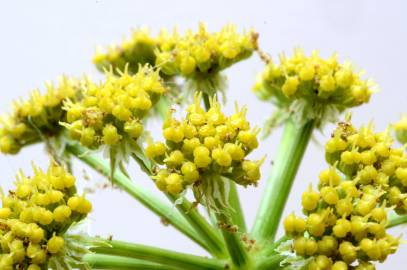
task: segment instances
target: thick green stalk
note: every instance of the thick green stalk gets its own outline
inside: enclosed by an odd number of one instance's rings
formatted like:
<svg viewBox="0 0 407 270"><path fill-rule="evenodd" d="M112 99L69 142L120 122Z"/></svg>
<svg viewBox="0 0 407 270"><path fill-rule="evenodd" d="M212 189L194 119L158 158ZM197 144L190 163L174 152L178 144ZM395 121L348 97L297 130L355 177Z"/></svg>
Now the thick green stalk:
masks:
<svg viewBox="0 0 407 270"><path fill-rule="evenodd" d="M224 202L230 199L226 197L227 193L225 190L219 189L219 194L224 198L218 197L214 197L213 200L214 206L216 210L213 210L216 216L219 228L220 228L232 263L232 269L249 270L253 270L253 264L252 259L247 250L243 242L242 233L238 231L237 227L233 223L231 212L233 211L229 205ZM218 181L222 184L224 180L221 177L215 175L213 181ZM215 178L219 177L219 179Z"/></svg>
<svg viewBox="0 0 407 270"><path fill-rule="evenodd" d="M271 174L267 180L266 187L257 215L252 232L254 238L261 242L268 241L273 241L289 194L294 180L306 148L310 139L314 126L314 122L310 121L300 126L289 119L285 125L284 133L279 146L278 151Z"/></svg>
<svg viewBox="0 0 407 270"><path fill-rule="evenodd" d="M227 255L224 244L220 236L213 226L198 212L197 208L184 197L182 198L181 202L178 202L179 197L172 195L168 194L167 197L174 203L176 207L179 211L194 229L202 235L206 235L205 240L210 248L212 254L219 258L225 258Z"/></svg>
<svg viewBox="0 0 407 270"><path fill-rule="evenodd" d="M124 257L107 255L99 254L86 254L82 259L84 263L88 263L92 269L103 269L108 270L106 269L119 270L186 270L189 268L183 268L173 267L165 265L161 265L156 263L152 263L147 261Z"/></svg>
<svg viewBox="0 0 407 270"><path fill-rule="evenodd" d="M178 267L183 269L196 270L206 269L211 270L223 270L228 264L223 261L182 253L164 249L119 241L109 241L110 247L99 247L91 249L98 254L103 254L127 257L148 261L172 267Z"/></svg>
<svg viewBox="0 0 407 270"><path fill-rule="evenodd" d="M401 215L394 214L390 215L389 221L386 227L386 228L390 228L401 225L407 225L407 215Z"/></svg>
<svg viewBox="0 0 407 270"><path fill-rule="evenodd" d="M157 103L154 106L155 109L158 113L161 119L165 119L167 115L167 113L170 107L168 98L165 96L161 96Z"/></svg>
<svg viewBox="0 0 407 270"><path fill-rule="evenodd" d="M208 94L204 92L202 93L202 97L206 111L208 111L210 108L210 98Z"/></svg>
<svg viewBox="0 0 407 270"><path fill-rule="evenodd" d="M252 268L252 264L251 259L242 241L241 237L241 233L234 229L231 223L230 215L228 214L230 209L224 208L220 205L216 205L219 209L216 214L218 222L220 227L233 265L236 269L240 269L251 270Z"/></svg>
<svg viewBox="0 0 407 270"><path fill-rule="evenodd" d="M131 181L128 177L118 171L116 171L113 177L113 182L146 207L172 225L177 229L209 252L211 249L207 244L200 232L196 232L185 220L184 218L174 211L173 207L155 196L148 190L143 187L143 186ZM109 164L105 161L94 155L87 154L87 150L79 145L77 144L68 144L65 149L101 174L107 177L110 177L111 171Z"/></svg>
<svg viewBox="0 0 407 270"><path fill-rule="evenodd" d="M286 257L278 254L278 255L271 256L264 258L259 258L257 262L256 270L268 270L272 269L274 270L281 269L280 264Z"/></svg>
<svg viewBox="0 0 407 270"><path fill-rule="evenodd" d="M231 180L229 180L230 182L229 204L232 209L231 209L230 213L232 221L234 225L238 226L239 233L240 232L245 232L247 231L243 210L240 203L237 187L235 183Z"/></svg>

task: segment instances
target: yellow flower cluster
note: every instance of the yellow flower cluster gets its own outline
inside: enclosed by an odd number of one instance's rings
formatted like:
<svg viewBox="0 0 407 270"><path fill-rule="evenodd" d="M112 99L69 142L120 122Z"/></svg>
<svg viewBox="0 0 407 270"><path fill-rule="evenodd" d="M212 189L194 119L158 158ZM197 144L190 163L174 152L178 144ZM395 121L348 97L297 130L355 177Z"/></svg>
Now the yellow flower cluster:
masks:
<svg viewBox="0 0 407 270"><path fill-rule="evenodd" d="M108 72L105 81L99 84L88 82L87 86L84 90L83 97L79 102L68 102L64 105L67 112L67 123L62 124L69 129L72 138L78 140L83 145L91 149L95 149L102 145L115 146L119 145L123 142L134 142L139 138L143 130L143 126L141 120L152 108L152 107L166 90L159 76L158 71L153 70L149 65L140 68L138 72L134 75L124 72L118 77Z"/></svg>
<svg viewBox="0 0 407 270"><path fill-rule="evenodd" d="M397 139L400 143L405 144L407 143L407 115L404 115L399 121L393 125L394 129L395 130Z"/></svg>
<svg viewBox="0 0 407 270"><path fill-rule="evenodd" d="M123 70L127 67L128 71L134 74L138 71L140 65L148 64L153 65L155 64L155 51L158 45L158 39L151 36L147 28L143 28L134 30L130 38L125 40L119 45L111 45L105 50L98 48L93 58L93 61L97 68L101 71L109 70L111 67L113 71L119 70Z"/></svg>
<svg viewBox="0 0 407 270"><path fill-rule="evenodd" d="M225 176L242 185L256 184L260 177L259 167L263 161L250 161L245 158L252 150L258 147L257 134L259 130L251 129L246 119L246 109L236 110L236 113L228 117L222 113L220 105L215 99L211 100L211 108L206 112L200 105L200 95L196 95L194 104L189 106L186 118L179 121L170 116L165 122L163 128L163 135L166 140L166 144L159 142L149 144L146 149L146 155L159 164L164 164L165 168L160 169L153 178L159 189L172 194L177 194L181 192L189 185L197 186L211 180L214 175Z"/></svg>
<svg viewBox="0 0 407 270"><path fill-rule="evenodd" d="M15 154L19 152L23 146L41 141L43 138L47 138L59 134L61 128L58 123L65 120L65 113L62 108L63 102L67 99L75 100L79 94L79 81L65 77L61 77L57 86L48 81L46 84L46 92L42 95L39 90L33 91L29 99L24 101L23 100L15 102L13 113L3 116L0 120L0 152L8 154Z"/></svg>
<svg viewBox="0 0 407 270"><path fill-rule="evenodd" d="M182 75L187 77L200 76L205 76L216 73L225 68L250 56L257 46L257 35L253 32L241 34L237 33L235 25L227 25L218 32L210 34L202 22L197 33L189 29L184 35L180 35L175 28L171 34L165 29L162 29L159 35L155 37L151 36L147 29L138 29L134 31L129 39L125 39L120 45L112 45L105 50L99 48L94 56L93 61L100 70L109 69L111 65L114 69L118 68L123 71L127 63L130 72L136 72L140 64L144 64L148 63L152 65L157 64L165 75Z"/></svg>
<svg viewBox="0 0 407 270"><path fill-rule="evenodd" d="M54 163L49 167L48 171L44 172L38 168L34 167L34 176L30 178L25 176L22 172L17 176L16 189L7 195L2 197L2 208L0 208L0 269L5 270L21 269L34 270L45 269L50 258L60 255L65 253L65 245L64 234L72 224L85 218L92 208L91 203L82 196L76 195L75 178L62 167Z"/></svg>
<svg viewBox="0 0 407 270"><path fill-rule="evenodd" d="M388 132L374 133L371 126L363 127L357 131L349 122L341 122L332 137L325 146L327 160L332 166L320 173L318 190L313 190L311 186L302 194L302 207L307 216L306 220L291 213L285 220L284 225L287 233L294 236L293 248L298 255L314 258L310 264L308 269L330 269L334 270L357 269L376 269L371 262L376 261L382 262L399 247L399 239L386 233L386 227L388 220L388 212L393 209L398 213L405 213L407 209L407 156L402 149L396 149L391 147L393 141ZM357 260L359 265L354 268Z"/></svg>
<svg viewBox="0 0 407 270"><path fill-rule="evenodd" d="M338 63L336 54L327 59L321 58L318 52L314 51L310 56L306 56L301 49L296 49L292 57L288 58L282 54L280 58L280 64L276 64L271 61L259 77L253 89L259 98L271 101L281 108L289 108L296 111L302 109L308 118L322 118L325 114L330 113L337 111L341 112L347 108L357 106L368 102L372 92L371 88L372 84L370 81L361 79L360 74L354 72L350 63ZM332 112L325 112L330 109Z"/></svg>
<svg viewBox="0 0 407 270"><path fill-rule="evenodd" d="M156 64L162 68L163 73L170 75L182 75L189 78L206 77L215 74L239 61L249 57L257 46L257 36L253 31L241 34L237 33L235 25L227 25L218 32L212 33L208 32L205 25L202 22L199 26L199 30L195 33L189 30L182 37L176 30L171 34L163 30L158 38L159 40L159 47L156 53Z"/></svg>

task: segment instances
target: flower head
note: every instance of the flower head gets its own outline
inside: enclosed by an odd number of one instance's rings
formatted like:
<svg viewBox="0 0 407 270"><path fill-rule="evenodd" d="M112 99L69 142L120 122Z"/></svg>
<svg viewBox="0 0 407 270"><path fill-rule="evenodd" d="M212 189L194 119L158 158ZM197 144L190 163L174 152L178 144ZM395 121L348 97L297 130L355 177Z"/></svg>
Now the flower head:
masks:
<svg viewBox="0 0 407 270"><path fill-rule="evenodd" d="M14 109L11 114L3 116L0 120L0 152L8 154L15 154L19 152L21 148L27 145L38 142L46 138L55 136L59 134L62 128L58 125L59 121L65 121L65 113L62 107L65 100L69 99L76 100L80 95L79 86L80 84L78 80L72 79L65 77L61 77L57 86L48 81L46 84L46 92L42 94L39 90L34 90L31 94L29 99L16 101L14 104Z"/></svg>
<svg viewBox="0 0 407 270"><path fill-rule="evenodd" d="M156 60L155 51L158 47L159 43L157 38L150 35L148 28L134 29L131 36L129 39L124 39L122 43L117 45L112 45L105 49L98 48L93 58L93 62L100 71L103 71L111 69L115 72L119 70L123 71L127 67L128 73L136 74L140 66L144 66L146 64L154 65Z"/></svg>
<svg viewBox="0 0 407 270"><path fill-rule="evenodd" d="M311 186L303 193L302 200L303 211L306 215L305 219L291 213L285 220L284 225L286 232L294 237L293 248L298 255L313 258L308 269L353 269L356 264L358 269L374 269L372 262L377 261L382 262L399 247L399 239L386 233L386 227L388 220L388 213L394 209L398 214L404 214L407 210L407 156L403 150L392 148L393 141L388 132L375 133L370 125L357 130L348 122L341 122L326 145L326 159L332 166L320 173L318 190L314 190Z"/></svg>
<svg viewBox="0 0 407 270"><path fill-rule="evenodd" d="M161 66L164 73L171 75L176 75L180 74L186 77L203 76L218 72L228 67L233 64L250 56L257 45L256 37L250 32L241 34L237 33L235 25L227 25L218 32L212 33L208 32L205 25L202 22L199 26L199 30L195 33L189 30L182 37L176 30L171 34L163 30L159 36L160 44L157 54L157 64Z"/></svg>
<svg viewBox="0 0 407 270"><path fill-rule="evenodd" d="M16 189L2 196L2 208L0 208L0 268L4 270L21 269L27 269L31 270L44 269L51 261L58 260L62 266L66 260L75 260L68 257L72 254L67 250L68 243L65 238L65 234L72 225L84 219L92 208L91 203L83 196L76 195L75 178L62 167L54 162L46 172L34 166L34 174L31 178L25 176L21 171L17 176Z"/></svg>
<svg viewBox="0 0 407 270"><path fill-rule="evenodd" d="M153 70L149 65L140 68L138 72L133 76L126 71L117 77L111 73L106 73L106 80L98 84L89 81L83 92L83 97L80 101L74 102L66 102L64 107L67 112L67 122L63 124L69 131L72 138L78 140L83 145L91 149L96 149L103 145L106 145L111 147L123 145L123 143L134 143L142 134L143 130L142 119L147 115L163 93L166 91L159 76L158 71Z"/></svg>
<svg viewBox="0 0 407 270"><path fill-rule="evenodd" d="M171 34L164 30L161 31L159 38L159 45L156 51L156 64L161 68L163 73L170 76L176 75L180 75L186 78L188 88L194 91L204 91L213 96L218 91L223 91L225 87L225 80L219 72L242 60L248 58L257 47L257 35L252 31L241 34L237 33L235 25L226 25L218 32L210 33L206 28L205 24L201 23L197 32L189 30L182 36L175 29Z"/></svg>
<svg viewBox="0 0 407 270"><path fill-rule="evenodd" d="M194 103L188 107L186 118L177 121L171 114L166 120L163 127L163 135L166 140L165 143L157 142L149 144L146 149L147 156L164 167L159 168L153 177L159 189L172 194L178 194L189 186L193 187L196 196L205 196L208 188L216 188L218 182L228 178L244 186L256 184L260 177L259 167L263 161L251 161L246 158L249 153L258 147L257 129L251 129L246 117L246 109L237 110L232 116L226 116L222 111L219 103L212 98L210 110L206 111L200 106L200 95L196 95Z"/></svg>
<svg viewBox="0 0 407 270"><path fill-rule="evenodd" d="M399 142L403 144L406 144L407 142L407 115L405 115L396 123L393 126L396 133L396 137Z"/></svg>
<svg viewBox="0 0 407 270"><path fill-rule="evenodd" d="M373 84L368 80L362 80L360 73L355 73L350 63L346 62L342 64L338 62L336 54L327 59L322 59L316 50L310 56L306 56L302 50L297 49L291 58L287 58L284 54L280 58L280 65L270 61L256 83L253 89L259 98L270 101L276 105L285 116L279 115L280 121L291 115L300 122L311 120L315 120L320 124L326 121L336 121L338 114L348 108L354 107L368 102L373 91L372 88Z"/></svg>

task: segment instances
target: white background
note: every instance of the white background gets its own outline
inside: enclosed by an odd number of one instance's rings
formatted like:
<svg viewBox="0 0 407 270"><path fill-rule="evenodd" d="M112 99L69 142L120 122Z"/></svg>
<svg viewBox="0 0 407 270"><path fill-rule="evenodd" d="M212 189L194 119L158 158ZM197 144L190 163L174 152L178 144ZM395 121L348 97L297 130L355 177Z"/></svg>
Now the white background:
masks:
<svg viewBox="0 0 407 270"><path fill-rule="evenodd" d="M358 125L373 119L377 129L384 129L389 122L394 122L406 109L407 47L407 1L344 0L340 1L210 1L109 1L105 0L91 1L8 1L0 0L0 109L4 112L10 109L12 100L25 95L32 89L43 86L44 80L52 80L61 74L73 75L90 74L94 79L100 76L90 61L96 45L105 45L115 41L120 41L123 36L129 34L132 27L148 25L156 34L160 27L172 27L177 24L182 30L188 27L196 28L198 21L205 21L211 30L216 30L226 23L236 23L240 29L254 27L260 34L260 46L275 58L282 51L290 53L294 47L301 46L308 52L318 48L325 57L337 50L342 60L350 59L378 83L381 91L373 96L369 104L354 110L353 118ZM125 194L117 191L100 190L94 195L90 195L94 205L90 228L90 233L104 235L113 234L114 238L148 244L198 254L205 254L202 250L176 231L160 224L159 219ZM228 104L227 108L230 112L235 100L249 107L249 118L253 124L260 126L273 109L270 105L257 100L250 90L256 74L264 67L256 55L250 59L236 65L227 72L229 76ZM323 148L312 142L307 151L289 200L285 215L293 210L300 212L300 195L310 181L316 183L318 172L325 167ZM29 173L31 160L44 167L48 163L40 145L26 148L18 157L0 155L1 186L5 189L10 188L18 168L23 168ZM241 198L249 225L252 224L264 184L264 180L258 188L240 189ZM261 143L261 147L252 157L260 157L266 154L268 158L262 170L265 177L270 168L270 161L275 152L281 131ZM403 255L407 250L403 244L397 255L392 256L378 269L402 269L407 262L407 258ZM90 186L101 178L92 174L93 183L82 181L83 172L78 162L76 174L81 185ZM143 176L137 173L134 164L130 169L136 181L144 183L155 191L155 187ZM324 134L316 133L316 138L320 143L324 143L333 126L326 126ZM151 129L159 133L159 123L153 123ZM401 234L402 229L391 231L396 235Z"/></svg>

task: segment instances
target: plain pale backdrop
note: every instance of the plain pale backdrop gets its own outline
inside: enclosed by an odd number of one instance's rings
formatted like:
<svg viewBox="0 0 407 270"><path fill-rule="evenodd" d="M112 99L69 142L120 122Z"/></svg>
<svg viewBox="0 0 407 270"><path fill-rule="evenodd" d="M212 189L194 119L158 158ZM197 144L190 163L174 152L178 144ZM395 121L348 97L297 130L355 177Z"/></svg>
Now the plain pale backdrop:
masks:
<svg viewBox="0 0 407 270"><path fill-rule="evenodd" d="M356 124L366 123L373 119L377 129L381 130L399 118L402 112L407 112L407 90L405 81L407 77L407 15L407 1L374 1L370 0L312 1L210 1L112 1L102 0L86 1L82 0L70 1L12 1L0 0L0 108L2 112L10 110L12 100L25 95L32 89L43 86L44 80L54 80L59 74L80 75L86 72L96 79L101 77L92 64L91 58L96 46L119 41L134 27L148 25L153 33L157 33L160 27L172 27L177 25L182 29L189 27L196 29L198 21L206 22L210 30L216 30L226 23L236 23L240 29L254 27L260 34L260 47L275 58L282 50L290 54L294 47L303 47L308 53L313 49L319 49L324 57L338 51L341 60L350 59L378 83L381 91L373 96L369 104L353 110L353 119ZM88 194L95 206L90 218L89 233L105 236L111 234L116 239L138 242L198 254L205 254L200 248L171 228L164 227L157 218L121 191L98 190L96 194ZM228 70L229 82L227 111L231 112L235 100L250 107L248 116L253 125L260 126L273 109L271 105L258 101L251 91L255 76L264 66L255 54L250 60L239 63ZM322 133L315 132L315 138L319 143L311 143L304 158L284 214L294 211L300 212L300 195L311 181L316 184L319 171L326 167L322 146L333 127L328 124ZM17 168L24 168L28 174L32 160L43 167L47 166L47 157L40 145L25 148L17 157L0 155L1 185L6 190L11 188ZM248 225L252 225L265 180L256 188L240 189L242 204L247 217ZM261 148L252 154L255 159L267 154L267 159L262 170L265 179L281 133L279 129L269 138L261 143ZM76 162L75 170L80 186L90 187L104 180ZM407 257L402 255L407 249L403 244L396 255L391 256L384 265L379 265L377 269L403 269L407 262ZM132 164L130 169L135 181L140 181L156 192L155 188ZM156 122L151 124L151 129L159 134L160 125ZM83 174L90 174L92 181L83 181ZM399 235L404 230L395 228L392 233Z"/></svg>

